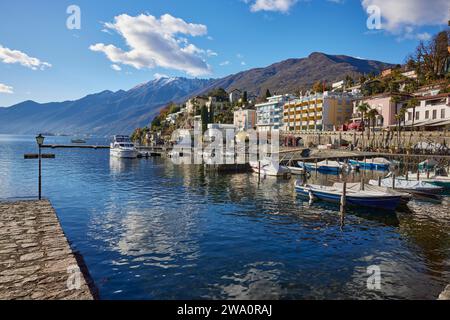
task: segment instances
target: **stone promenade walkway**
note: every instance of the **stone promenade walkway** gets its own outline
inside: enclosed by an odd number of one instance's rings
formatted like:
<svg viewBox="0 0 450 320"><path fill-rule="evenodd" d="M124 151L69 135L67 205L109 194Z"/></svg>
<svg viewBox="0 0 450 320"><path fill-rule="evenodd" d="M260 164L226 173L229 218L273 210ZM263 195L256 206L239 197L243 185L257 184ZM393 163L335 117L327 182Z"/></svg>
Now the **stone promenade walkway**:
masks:
<svg viewBox="0 0 450 320"><path fill-rule="evenodd" d="M450 285L448 285L444 291L443 291L439 297L440 300L450 300Z"/></svg>
<svg viewBox="0 0 450 320"><path fill-rule="evenodd" d="M62 230L55 212L49 201L21 201L19 202L0 202L0 299L67 300L92 300L93 296L82 273L75 257Z"/></svg>

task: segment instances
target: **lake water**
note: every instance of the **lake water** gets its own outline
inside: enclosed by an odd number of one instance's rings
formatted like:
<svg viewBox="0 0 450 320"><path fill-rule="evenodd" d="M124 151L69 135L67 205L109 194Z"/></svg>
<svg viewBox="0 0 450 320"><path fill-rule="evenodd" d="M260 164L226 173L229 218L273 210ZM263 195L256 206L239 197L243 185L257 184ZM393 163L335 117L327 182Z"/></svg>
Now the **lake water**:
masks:
<svg viewBox="0 0 450 320"><path fill-rule="evenodd" d="M409 204L411 211L388 214L375 210L349 211L342 226L337 206L317 203L311 206L294 192L294 179L288 180L269 178L260 182L255 174L224 174L208 173L195 166L176 166L166 159L117 160L109 158L109 150L51 149L44 152L56 154L56 159L43 159L43 193L54 205L64 230L74 249L82 254L103 299L414 299L435 299L450 281L450 216L449 196L442 203L414 201ZM37 160L23 160L23 154L37 152L34 136L4 136L0 137L0 199L37 196ZM367 268L374 265L381 268L381 290L368 290L367 285ZM48 137L45 143L69 143L69 137ZM88 144L107 144L103 139L92 139ZM326 181L330 177L318 176L318 180Z"/></svg>

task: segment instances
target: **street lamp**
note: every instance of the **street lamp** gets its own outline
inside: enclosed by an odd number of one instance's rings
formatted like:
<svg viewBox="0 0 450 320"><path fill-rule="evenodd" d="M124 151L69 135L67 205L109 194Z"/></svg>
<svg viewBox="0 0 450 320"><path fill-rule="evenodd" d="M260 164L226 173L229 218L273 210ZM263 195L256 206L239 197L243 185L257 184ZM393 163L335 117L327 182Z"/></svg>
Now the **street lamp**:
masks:
<svg viewBox="0 0 450 320"><path fill-rule="evenodd" d="M39 153L38 157L39 161L39 177L38 188L39 200L41 200L42 196L41 197L42 191L41 193L42 187L42 173L41 175L42 170L41 159L42 159L41 152L41 148L44 142L45 137L41 134L40 133L37 137L36 135L36 141L38 145L39 149Z"/></svg>

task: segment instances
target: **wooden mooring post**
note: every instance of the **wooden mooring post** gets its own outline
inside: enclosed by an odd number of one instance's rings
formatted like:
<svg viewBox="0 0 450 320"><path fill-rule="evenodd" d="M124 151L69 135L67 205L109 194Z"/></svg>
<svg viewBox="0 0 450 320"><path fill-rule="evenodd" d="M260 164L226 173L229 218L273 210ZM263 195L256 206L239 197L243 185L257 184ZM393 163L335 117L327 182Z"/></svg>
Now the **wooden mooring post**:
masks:
<svg viewBox="0 0 450 320"><path fill-rule="evenodd" d="M341 201L340 211L343 216L345 214L346 204L347 186L347 180L345 179L343 184L343 188L342 192Z"/></svg>

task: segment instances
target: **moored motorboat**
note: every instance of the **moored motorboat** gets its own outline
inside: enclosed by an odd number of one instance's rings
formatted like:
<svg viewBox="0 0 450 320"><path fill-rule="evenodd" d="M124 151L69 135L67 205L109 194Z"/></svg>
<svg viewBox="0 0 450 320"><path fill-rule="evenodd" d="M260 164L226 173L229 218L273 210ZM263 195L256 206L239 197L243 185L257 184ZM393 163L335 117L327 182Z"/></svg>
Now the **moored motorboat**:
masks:
<svg viewBox="0 0 450 320"><path fill-rule="evenodd" d="M114 157L120 158L124 158L133 159L137 158L139 153L138 152L131 140L129 136L117 135L118 136L114 136L114 140L111 144L110 149L110 155Z"/></svg>
<svg viewBox="0 0 450 320"><path fill-rule="evenodd" d="M347 183L346 188L348 189L346 190L359 191L372 191L386 193L394 195L397 195L401 197L401 204L406 205L412 198L411 194L393 189L385 187L382 187L365 184L364 186L364 190L362 190L362 186L361 183ZM333 187L334 187L341 190L344 188L344 183L334 183Z"/></svg>
<svg viewBox="0 0 450 320"><path fill-rule="evenodd" d="M341 172L344 168L344 164L341 163L336 161L330 161L326 160L316 163L298 162L299 166L304 168L309 171L313 171L316 170L320 172L329 173L333 173L337 174Z"/></svg>
<svg viewBox="0 0 450 320"><path fill-rule="evenodd" d="M302 175L306 173L306 170L304 168L300 167L298 167L288 166L287 168L289 169L291 174L296 175Z"/></svg>
<svg viewBox="0 0 450 320"><path fill-rule="evenodd" d="M377 191L355 191L351 189L348 189L346 195L346 201L347 205L358 207L369 207L383 209L393 211L400 205L402 199L400 195ZM303 196L340 204L343 194L343 190L332 186L332 187L316 185L301 185L298 181L295 186L298 193Z"/></svg>
<svg viewBox="0 0 450 320"><path fill-rule="evenodd" d="M385 171L389 170L391 165L392 165L392 162L384 158L375 158L371 159L367 159L366 161L353 160L349 160L349 164L353 165L354 166L358 166L362 169L367 170L374 170Z"/></svg>
<svg viewBox="0 0 450 320"><path fill-rule="evenodd" d="M443 175L439 174L436 172L419 172L419 176L417 173L408 172L408 177L404 176L401 176L397 178L401 180L416 181L421 181L447 189L450 189L450 177L447 175Z"/></svg>
<svg viewBox="0 0 450 320"><path fill-rule="evenodd" d="M278 161L276 161L269 159L263 159L265 160L257 161L252 161L249 163L252 169L255 173L259 173L264 176L284 176L290 173L290 170L285 166L279 165Z"/></svg>
<svg viewBox="0 0 450 320"><path fill-rule="evenodd" d="M406 192L414 194L426 196L429 195L436 195L441 193L444 189L444 188L422 181L412 181L395 178L395 180L392 178L387 178L380 181L374 180L370 180L368 184L375 186L380 186L395 189L399 191Z"/></svg>

